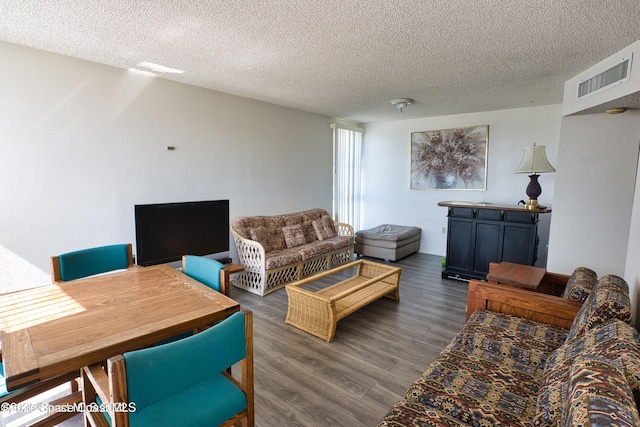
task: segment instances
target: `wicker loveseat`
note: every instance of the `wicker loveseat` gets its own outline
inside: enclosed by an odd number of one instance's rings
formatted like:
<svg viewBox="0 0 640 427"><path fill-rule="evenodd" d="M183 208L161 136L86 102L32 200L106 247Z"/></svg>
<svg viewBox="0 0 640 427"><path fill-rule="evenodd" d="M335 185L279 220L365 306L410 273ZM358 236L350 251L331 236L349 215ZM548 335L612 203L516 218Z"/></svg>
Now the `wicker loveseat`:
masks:
<svg viewBox="0 0 640 427"><path fill-rule="evenodd" d="M233 285L253 293L263 296L282 287L288 283L337 266L353 260L354 232L350 225L333 221L325 209L312 209L300 212L270 216L257 216L236 218L232 223L231 232L237 248L239 260L245 269L232 279Z"/></svg>
<svg viewBox="0 0 640 427"><path fill-rule="evenodd" d="M631 313L627 284L617 276L604 276L598 281L583 304L555 296L471 280L469 287L470 300L474 301L468 312L472 312L463 328L414 384L410 386L404 398L391 409L378 426L530 426L639 426L640 420L636 403L640 395L640 342L637 331L630 325ZM543 319L548 323L531 320L531 316ZM570 324L570 328L557 326Z"/></svg>

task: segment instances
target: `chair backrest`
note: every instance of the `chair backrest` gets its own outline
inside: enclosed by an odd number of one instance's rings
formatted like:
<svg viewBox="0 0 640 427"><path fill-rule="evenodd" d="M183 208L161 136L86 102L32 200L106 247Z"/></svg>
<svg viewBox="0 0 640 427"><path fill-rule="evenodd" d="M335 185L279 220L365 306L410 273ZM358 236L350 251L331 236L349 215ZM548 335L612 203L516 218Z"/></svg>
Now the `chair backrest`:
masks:
<svg viewBox="0 0 640 427"><path fill-rule="evenodd" d="M218 261L205 257L190 255L186 255L182 257L182 265L183 273L219 292L221 292L221 272L224 268L224 265Z"/></svg>
<svg viewBox="0 0 640 427"><path fill-rule="evenodd" d="M204 377L216 375L246 357L245 322L245 313L234 313L230 317L207 329L190 337L159 346L144 349L123 354L126 364L128 399L136 404L137 410L142 410L150 404L177 394L182 390L202 381Z"/></svg>
<svg viewBox="0 0 640 427"><path fill-rule="evenodd" d="M86 249L67 253L51 257L51 270L53 282L68 281L116 270L129 268L133 265L132 248L132 244L117 244Z"/></svg>
<svg viewBox="0 0 640 427"><path fill-rule="evenodd" d="M86 399L92 401L95 397L111 399L116 405L135 403L135 412L109 412L110 424L115 427L122 425L202 425L203 420L208 425L233 425L240 420L246 418L246 425L254 426L253 369L253 323L251 311L244 310L230 316L217 324L191 337L161 345L130 352L108 359L107 364L108 385L96 379L105 376L101 363L83 368L83 387ZM238 362L242 371L241 377L231 379L227 370ZM107 414L97 413L85 413L87 419L92 421ZM192 419L197 419L200 423L194 423Z"/></svg>

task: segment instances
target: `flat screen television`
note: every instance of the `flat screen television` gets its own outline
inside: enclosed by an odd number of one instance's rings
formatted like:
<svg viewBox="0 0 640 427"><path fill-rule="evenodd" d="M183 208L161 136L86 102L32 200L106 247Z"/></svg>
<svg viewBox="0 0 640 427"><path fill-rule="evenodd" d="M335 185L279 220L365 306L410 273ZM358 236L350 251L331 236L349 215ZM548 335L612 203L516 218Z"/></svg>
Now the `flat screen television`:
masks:
<svg viewBox="0 0 640 427"><path fill-rule="evenodd" d="M136 264L146 266L177 261L184 255L209 255L229 251L229 200L217 200L213 201L200 201L176 203L134 205L136 239Z"/></svg>

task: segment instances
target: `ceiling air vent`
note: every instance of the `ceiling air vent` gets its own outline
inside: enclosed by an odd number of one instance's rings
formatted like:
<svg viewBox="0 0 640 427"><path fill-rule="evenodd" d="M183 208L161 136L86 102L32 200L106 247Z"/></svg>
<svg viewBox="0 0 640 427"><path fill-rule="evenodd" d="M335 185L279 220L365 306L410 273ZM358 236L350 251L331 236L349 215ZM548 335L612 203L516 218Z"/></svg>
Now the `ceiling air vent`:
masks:
<svg viewBox="0 0 640 427"><path fill-rule="evenodd" d="M613 87L616 85L629 81L632 59L632 55L622 58L621 62L606 70L592 77L582 81L578 85L577 99L580 100Z"/></svg>

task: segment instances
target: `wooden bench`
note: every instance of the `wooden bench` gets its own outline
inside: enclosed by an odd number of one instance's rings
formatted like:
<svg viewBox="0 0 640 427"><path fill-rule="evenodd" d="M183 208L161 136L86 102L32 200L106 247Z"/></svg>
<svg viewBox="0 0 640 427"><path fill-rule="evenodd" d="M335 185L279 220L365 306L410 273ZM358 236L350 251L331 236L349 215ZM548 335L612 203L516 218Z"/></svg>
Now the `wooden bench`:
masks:
<svg viewBox="0 0 640 427"><path fill-rule="evenodd" d="M285 322L329 342L333 340L336 330L337 322L357 310L384 296L399 301L399 283L401 268L365 260L359 260L287 285L288 305L287 316ZM330 286L313 292L302 287L309 283L324 278L353 267L358 267L354 276Z"/></svg>

